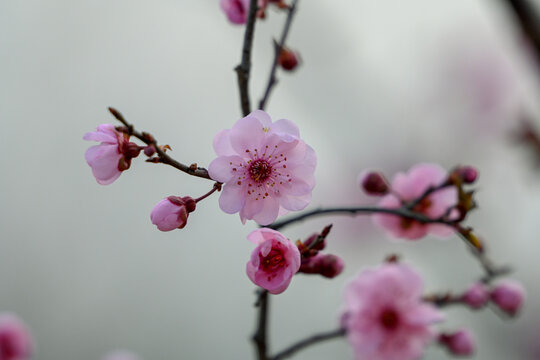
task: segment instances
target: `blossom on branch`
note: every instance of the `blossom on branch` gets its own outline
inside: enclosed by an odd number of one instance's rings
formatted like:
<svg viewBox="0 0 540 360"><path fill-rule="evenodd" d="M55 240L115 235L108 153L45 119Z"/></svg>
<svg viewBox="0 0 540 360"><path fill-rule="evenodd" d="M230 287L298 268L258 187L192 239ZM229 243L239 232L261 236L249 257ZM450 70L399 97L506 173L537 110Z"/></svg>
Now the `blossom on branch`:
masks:
<svg viewBox="0 0 540 360"><path fill-rule="evenodd" d="M250 218L262 225L267 225L273 222L277 217L291 211L303 210L310 203L312 190L315 185L314 174L316 163L315 151L300 138L298 127L289 120L283 119L273 122L268 114L260 110L256 110L236 123L231 129L223 130L214 137L213 145L218 157L210 163L208 171L211 178L224 184L219 200L220 208L225 212L231 214L238 212L243 223Z"/></svg>
<svg viewBox="0 0 540 360"><path fill-rule="evenodd" d="M383 197L378 204L382 208L398 208L421 199L411 210L432 219L436 219L448 215L454 215L454 212L448 214L449 209L453 208L458 203L458 192L455 186L450 186L439 189L422 198L425 192L432 187L437 187L444 183L448 176L447 172L437 164L419 164L414 166L406 173L397 173L391 183L391 192ZM396 215L384 214L374 214L373 218L374 222L383 228L391 235L395 237L413 240L421 238L428 234L432 234L443 237L450 236L454 232L451 227L441 224L424 224L412 219L404 218Z"/></svg>
<svg viewBox="0 0 540 360"><path fill-rule="evenodd" d="M379 267L365 270L361 273L346 286L345 293L345 309L342 319L342 324L346 331L346 335L355 352L355 359L362 360L411 360L420 358L426 345L437 337L429 325L444 319L442 314L432 305L422 301L423 282L420 276L408 266L397 263L387 263Z"/></svg>
<svg viewBox="0 0 540 360"><path fill-rule="evenodd" d="M31 358L33 349L33 343L29 331L19 318L12 314L8 313L2 313L0 316L0 360L25 360Z"/></svg>
<svg viewBox="0 0 540 360"><path fill-rule="evenodd" d="M86 133L83 138L85 140L101 142L100 144L90 147L85 154L85 158L88 164L92 169L93 174L99 184L103 185L107 185L112 183L121 175L122 171L129 169L131 163L131 159L138 156L141 149L138 145L129 141L129 135L118 131L112 124L100 124L96 131Z"/></svg>
<svg viewBox="0 0 540 360"><path fill-rule="evenodd" d="M188 196L185 197L169 196L158 203L153 209L150 216L152 223L157 226L160 231L171 231L175 229L182 229L186 224L189 213L193 212L196 207L196 201L192 198Z"/></svg>
<svg viewBox="0 0 540 360"><path fill-rule="evenodd" d="M246 238L258 247L252 252L250 260L246 266L246 271L248 276L252 282L274 294L282 293L288 287L293 276L300 269L301 259L300 253L296 245L279 232L268 228L263 228L252 231Z"/></svg>

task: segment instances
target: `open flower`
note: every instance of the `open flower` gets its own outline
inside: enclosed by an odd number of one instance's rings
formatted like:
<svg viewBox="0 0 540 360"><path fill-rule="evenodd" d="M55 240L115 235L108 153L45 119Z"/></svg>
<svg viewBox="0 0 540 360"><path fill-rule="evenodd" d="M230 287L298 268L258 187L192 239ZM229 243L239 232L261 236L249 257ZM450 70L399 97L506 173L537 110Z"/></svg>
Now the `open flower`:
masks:
<svg viewBox="0 0 540 360"><path fill-rule="evenodd" d="M387 263L377 268L365 270L349 283L345 290L345 311L342 317L342 324L346 331L348 341L354 349L356 360L410 360L417 359L421 356L426 345L437 337L429 326L435 322L442 320L442 314L433 306L422 301L423 286L421 277L408 266L395 263Z"/></svg>
<svg viewBox="0 0 540 360"><path fill-rule="evenodd" d="M23 360L30 359L33 350L32 340L29 331L19 318L12 314L8 313L2 313L0 316L0 360Z"/></svg>
<svg viewBox="0 0 540 360"><path fill-rule="evenodd" d="M140 149L135 143L129 142L129 135L116 130L112 124L102 124L98 126L97 131L85 133L83 140L97 141L102 143L91 147L85 152L85 157L88 164L92 169L93 174L99 184L103 185L107 185L112 183L121 175L122 171L129 169L131 163L131 159L139 155Z"/></svg>
<svg viewBox="0 0 540 360"><path fill-rule="evenodd" d="M228 214L239 212L243 224L248 219L253 219L261 225L269 225L279 216L290 211L302 210L309 204L315 183L314 176L316 157L313 149L300 139L298 127L289 120L282 119L273 123L269 115L262 111L257 110L236 122L232 129L223 130L215 136L213 145L218 157L209 164L209 174L212 179L224 183L223 189L219 200L220 208Z"/></svg>
<svg viewBox="0 0 540 360"><path fill-rule="evenodd" d="M301 262L301 257L297 246L280 233L274 230L266 228L262 228L253 231L247 236L248 240L257 245L257 248L252 252L250 260L246 266L246 272L251 281L273 294L279 294L286 290L294 274L299 270Z"/></svg>
<svg viewBox="0 0 540 360"><path fill-rule="evenodd" d="M426 190L433 186L439 186L445 181L448 175L444 169L436 164L419 164L412 167L409 172L396 174L391 183L392 192L382 198L378 205L385 208L399 208L406 202L414 201L422 196ZM443 237L450 236L454 232L451 227L440 224L423 224L415 220L403 218L399 216L386 214L377 214L372 216L374 222L385 229L391 236L413 240L421 238L429 233ZM449 208L455 206L458 201L457 189L453 186L449 186L436 191L427 196L411 210L431 218L438 218L446 214Z"/></svg>

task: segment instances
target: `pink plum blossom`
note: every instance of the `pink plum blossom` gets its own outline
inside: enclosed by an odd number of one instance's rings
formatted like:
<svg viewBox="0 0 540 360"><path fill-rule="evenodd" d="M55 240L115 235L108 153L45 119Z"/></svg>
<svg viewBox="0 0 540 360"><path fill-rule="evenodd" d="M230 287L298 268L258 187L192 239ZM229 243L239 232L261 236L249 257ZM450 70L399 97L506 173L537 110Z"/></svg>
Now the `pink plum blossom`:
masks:
<svg viewBox="0 0 540 360"><path fill-rule="evenodd" d="M196 207L196 203L194 199L190 197L185 197L169 196L158 203L153 209L150 216L152 223L157 226L160 231L170 231L176 229L182 229L186 224L189 213L194 211Z"/></svg>
<svg viewBox="0 0 540 360"><path fill-rule="evenodd" d="M121 175L122 171L126 170L130 167L131 159L139 154L140 148L134 143L129 142L129 137L127 134L117 131L113 125L109 124L100 124L96 131L86 133L83 138L85 140L101 142L100 144L91 147L86 151L85 156L87 163L92 169L93 174L99 184L103 185L107 185L112 183Z"/></svg>
<svg viewBox="0 0 540 360"><path fill-rule="evenodd" d="M397 263L386 263L376 268L368 269L362 272L347 285L345 291L345 309L342 319L342 324L345 330L348 341L352 346L357 360L412 360L420 358L426 345L435 338L435 334L430 325L443 319L442 314L432 305L422 301L423 282L420 276L408 266Z"/></svg>
<svg viewBox="0 0 540 360"><path fill-rule="evenodd" d="M104 356L101 360L142 360L139 356L135 354L128 351L122 350L118 350L110 353Z"/></svg>
<svg viewBox="0 0 540 360"><path fill-rule="evenodd" d="M248 240L257 245L256 249L252 252L250 260L246 266L246 271L248 276L252 282L274 294L282 293L288 287L293 276L300 269L301 260L301 256L297 246L280 233L274 230L267 228L263 228L252 231L247 237Z"/></svg>
<svg viewBox="0 0 540 360"><path fill-rule="evenodd" d="M209 174L212 179L225 184L219 199L220 208L225 212L231 214L238 212L243 223L250 218L262 225L267 225L273 222L277 217L291 211L303 210L310 203L312 190L315 185L314 174L316 163L315 151L300 138L298 127L289 120L283 119L273 122L267 113L257 110L236 122L231 129L223 130L214 137L213 145L218 157L209 164Z"/></svg>
<svg viewBox="0 0 540 360"><path fill-rule="evenodd" d="M421 197L428 188L442 184L448 176L446 171L437 164L419 164L414 166L406 173L397 173L391 183L392 192L382 198L378 205L385 208L400 208L404 202L412 201ZM442 237L450 236L454 230L446 225L438 224L423 224L417 221L388 214L377 214L372 216L374 222L386 230L391 236L413 240L418 239L428 234L433 234ZM412 209L430 218L437 218L443 216L449 209L457 204L457 190L453 185L436 191L429 195Z"/></svg>
<svg viewBox="0 0 540 360"><path fill-rule="evenodd" d="M19 318L12 314L8 313L2 313L0 316L0 360L23 360L30 359L33 349L33 343L29 331Z"/></svg>
<svg viewBox="0 0 540 360"><path fill-rule="evenodd" d="M500 282L493 290L491 294L491 299L495 305L496 305L503 311L510 315L515 315L520 309L525 299L526 295L524 287L518 282L509 280L505 280Z"/></svg>

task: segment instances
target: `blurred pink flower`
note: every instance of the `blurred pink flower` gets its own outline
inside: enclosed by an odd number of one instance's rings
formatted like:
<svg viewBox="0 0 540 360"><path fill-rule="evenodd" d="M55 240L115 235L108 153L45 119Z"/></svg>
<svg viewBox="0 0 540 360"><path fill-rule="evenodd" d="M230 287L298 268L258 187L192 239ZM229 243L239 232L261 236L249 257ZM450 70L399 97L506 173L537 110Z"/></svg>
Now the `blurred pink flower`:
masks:
<svg viewBox="0 0 540 360"><path fill-rule="evenodd" d="M230 214L238 212L243 223L250 218L262 225L267 225L273 222L277 217L291 211L302 210L310 203L312 190L315 185L314 174L316 163L315 151L301 139L297 126L289 120L282 119L273 123L269 115L262 111L257 110L236 122L232 129L223 130L215 136L213 145L218 157L209 164L209 173L212 179L225 184L219 200L220 208L225 212Z"/></svg>
<svg viewBox="0 0 540 360"><path fill-rule="evenodd" d="M130 143L128 135L117 131L113 125L109 124L100 124L96 131L86 133L83 138L84 140L97 141L102 143L91 147L85 152L85 157L88 164L92 169L93 174L99 184L103 185L107 185L112 183L120 176L122 171L126 170L130 167L131 159L139 154L140 149L136 144Z"/></svg>
<svg viewBox="0 0 540 360"><path fill-rule="evenodd" d="M391 208L397 208L401 207L403 202L411 201L420 197L430 186L437 186L443 183L446 179L448 175L444 169L436 164L426 164L422 163L414 166L406 173L397 173L394 177L391 184L392 192L382 198L378 204L380 207ZM403 218L395 215L381 214L374 214L373 221L378 225L385 229L389 234L395 237L413 240L421 238L429 233L443 237L449 236L453 233L453 229L447 226L440 224L423 224L413 220ZM412 209L415 211L431 218L437 218L445 214L449 208L455 206L458 200L456 188L452 186L437 191L431 194Z"/></svg>
<svg viewBox="0 0 540 360"><path fill-rule="evenodd" d="M454 355L459 356L470 356L474 354L475 350L475 342L474 338L472 334L468 329L462 329L452 334L441 334L439 338L439 342L443 345L447 347L448 351Z"/></svg>
<svg viewBox="0 0 540 360"><path fill-rule="evenodd" d="M248 240L257 245L256 249L252 252L250 260L246 266L246 272L251 281L273 294L279 294L286 290L294 274L299 270L301 262L301 256L297 246L280 233L274 230L267 228L261 228L253 231L247 236Z"/></svg>
<svg viewBox="0 0 540 360"><path fill-rule="evenodd" d="M462 298L463 302L464 302L472 308L477 309L482 307L487 304L490 298L490 294L489 290L485 284L478 282L471 285L464 294Z"/></svg>
<svg viewBox="0 0 540 360"><path fill-rule="evenodd" d="M185 197L169 196L158 203L153 209L150 215L152 223L157 226L160 231L170 231L176 229L182 229L186 224L189 213L194 211L196 207L196 203L194 199L189 196Z"/></svg>
<svg viewBox="0 0 540 360"><path fill-rule="evenodd" d="M32 354L33 348L32 340L29 331L19 318L12 314L8 313L2 313L0 316L0 360L25 360L30 358Z"/></svg>
<svg viewBox="0 0 540 360"><path fill-rule="evenodd" d="M118 350L110 353L104 356L101 360L142 360L139 356L133 353L123 350Z"/></svg>
<svg viewBox="0 0 540 360"><path fill-rule="evenodd" d="M420 358L426 345L436 337L430 325L443 319L442 314L433 306L422 301L423 282L420 276L408 266L395 263L386 263L379 267L365 270L361 273L346 286L345 293L345 311L342 317L342 325L346 330L347 338L355 353L355 359L364 360L411 360Z"/></svg>
<svg viewBox="0 0 540 360"><path fill-rule="evenodd" d="M230 22L237 24L246 24L249 11L250 0L221 0L220 5L222 9L225 13ZM268 0L258 0L257 6L258 4L257 16L262 18L268 2Z"/></svg>
<svg viewBox="0 0 540 360"><path fill-rule="evenodd" d="M496 285L491 294L491 300L502 310L508 314L513 316L519 311L525 299L526 295L524 287L518 282L509 280L505 280Z"/></svg>

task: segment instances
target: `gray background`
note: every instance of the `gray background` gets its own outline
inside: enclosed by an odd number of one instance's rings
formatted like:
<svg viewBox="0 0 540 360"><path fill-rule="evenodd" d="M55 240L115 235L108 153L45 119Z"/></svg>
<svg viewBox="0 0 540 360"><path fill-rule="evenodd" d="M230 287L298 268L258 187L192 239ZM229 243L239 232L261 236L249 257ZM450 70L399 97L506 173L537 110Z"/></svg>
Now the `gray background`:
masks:
<svg viewBox="0 0 540 360"><path fill-rule="evenodd" d="M136 161L112 186L97 185L83 157L90 144L81 137L101 123L114 122L105 107L116 106L140 130L151 131L162 144L170 144L176 159L205 166L213 159L212 138L221 128L230 128L240 115L234 67L239 61L243 30L227 22L216 1L158 0L0 0L0 169L0 310L18 313L33 331L39 360L92 360L115 348L128 348L148 360L193 359L253 359L253 349L248 339L254 327L254 289L243 269L253 247L244 237L256 226L251 222L242 227L238 216L221 213L215 196L200 204L185 229L162 234L148 221L151 208L162 198L171 194L200 196L212 183L187 176L169 167ZM437 162L448 168L463 162L477 166L481 174L477 197L481 208L468 220L484 238L494 259L516 266L514 277L525 283L530 296L521 318L507 322L488 309L477 313L458 307L447 310L448 320L440 329L471 328L477 335L479 360L540 359L538 340L540 310L538 278L540 182L527 151L514 145L510 137L522 109L538 115L539 88L529 50L498 2L476 0L432 1L302 0L289 43L302 54L303 65L295 74L279 74L280 82L267 109L274 119L285 117L298 123L303 137L318 154L317 182L311 206L370 203L355 184L357 173L370 166L391 174L422 161ZM482 273L459 238L442 241L430 238L417 242L392 242L366 218L315 219L285 230L292 240L304 237L333 221L329 250L343 257L348 267L336 281L298 275L285 293L271 299L271 348L277 350L306 335L336 327L345 281L364 267L377 265L388 253L399 253L425 276L427 291L461 290ZM284 17L270 10L266 21L257 24L251 87L254 99L260 97L272 58L271 38L277 36ZM353 353L342 339L304 350L295 359L351 359ZM446 359L444 351L432 345L425 358Z"/></svg>

